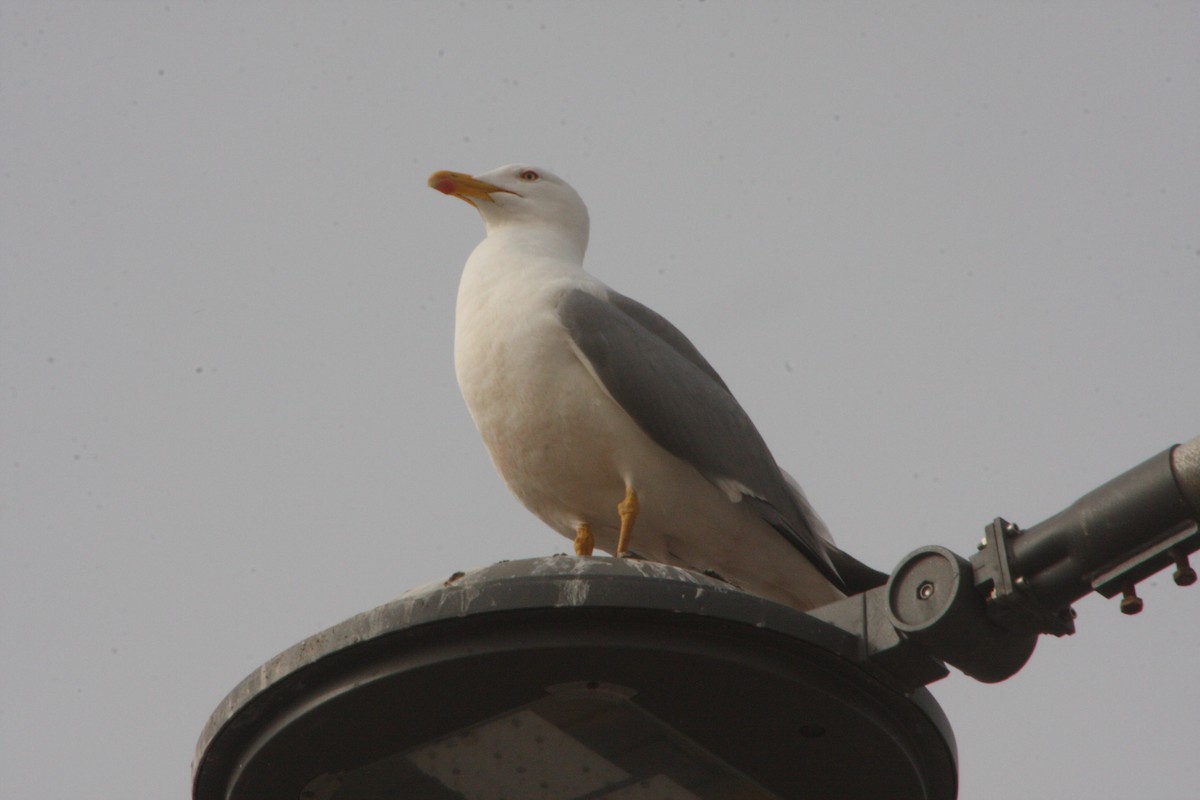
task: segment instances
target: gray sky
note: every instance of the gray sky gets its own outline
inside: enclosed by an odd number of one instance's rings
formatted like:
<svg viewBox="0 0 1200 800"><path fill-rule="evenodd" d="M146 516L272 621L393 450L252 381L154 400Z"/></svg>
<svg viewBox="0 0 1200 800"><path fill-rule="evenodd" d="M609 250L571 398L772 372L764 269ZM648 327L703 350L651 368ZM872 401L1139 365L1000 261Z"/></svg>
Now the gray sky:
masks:
<svg viewBox="0 0 1200 800"><path fill-rule="evenodd" d="M483 231L472 210L424 186L435 168L478 172L515 160L553 167L582 193L592 213L591 271L674 320L718 368L847 550L885 570L915 547L938 542L966 554L994 515L1032 525L1126 468L1200 431L1200 3L521 3L8 3L0 9L0 767L5 797L175 797L187 795L193 746L210 711L244 675L287 646L427 580L499 560L553 554L568 545L521 508L494 473L457 392L450 356L458 270ZM1200 702L1200 590L1176 590L1165 573L1142 587L1147 611L1131 619L1097 596L1079 603L1078 636L1042 642L1025 672L996 687L956 676L932 686L959 738L962 797L1194 797Z"/></svg>

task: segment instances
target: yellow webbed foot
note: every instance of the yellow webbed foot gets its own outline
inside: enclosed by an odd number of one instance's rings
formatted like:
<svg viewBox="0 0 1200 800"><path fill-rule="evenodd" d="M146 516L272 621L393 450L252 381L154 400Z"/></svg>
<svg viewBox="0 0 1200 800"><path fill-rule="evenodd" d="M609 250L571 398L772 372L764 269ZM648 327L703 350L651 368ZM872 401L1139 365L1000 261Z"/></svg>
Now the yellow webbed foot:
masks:
<svg viewBox="0 0 1200 800"><path fill-rule="evenodd" d="M594 549L594 537L592 533L590 525L585 522L581 522L577 527L574 542L574 548L577 556L591 556Z"/></svg>

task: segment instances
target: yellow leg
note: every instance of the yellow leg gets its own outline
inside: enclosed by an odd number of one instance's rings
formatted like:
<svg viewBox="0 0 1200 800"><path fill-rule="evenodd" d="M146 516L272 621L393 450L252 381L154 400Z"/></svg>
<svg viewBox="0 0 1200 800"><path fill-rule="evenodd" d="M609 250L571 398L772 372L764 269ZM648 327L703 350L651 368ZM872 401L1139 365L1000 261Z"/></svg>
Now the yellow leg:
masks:
<svg viewBox="0 0 1200 800"><path fill-rule="evenodd" d="M575 552L577 556L591 556L594 549L594 538L590 526L587 522L582 522L577 526L574 544Z"/></svg>
<svg viewBox="0 0 1200 800"><path fill-rule="evenodd" d="M639 504L636 492L631 487L627 487L625 498L617 507L621 522L616 555L623 556L629 552L629 544L634 523L639 513Z"/></svg>

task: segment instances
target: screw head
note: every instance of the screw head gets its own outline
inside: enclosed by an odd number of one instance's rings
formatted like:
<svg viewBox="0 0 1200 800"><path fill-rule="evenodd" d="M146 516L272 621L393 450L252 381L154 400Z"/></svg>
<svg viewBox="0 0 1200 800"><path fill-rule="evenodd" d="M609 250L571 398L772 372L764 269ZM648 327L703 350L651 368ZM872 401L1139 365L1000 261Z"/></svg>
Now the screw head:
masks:
<svg viewBox="0 0 1200 800"><path fill-rule="evenodd" d="M1144 607L1144 601L1135 595L1127 594L1122 599L1120 603L1120 609L1123 614L1129 615L1133 615L1142 611Z"/></svg>
<svg viewBox="0 0 1200 800"><path fill-rule="evenodd" d="M916 591L918 599L923 600L928 600L935 594L935 585L932 581L925 580L918 586Z"/></svg>

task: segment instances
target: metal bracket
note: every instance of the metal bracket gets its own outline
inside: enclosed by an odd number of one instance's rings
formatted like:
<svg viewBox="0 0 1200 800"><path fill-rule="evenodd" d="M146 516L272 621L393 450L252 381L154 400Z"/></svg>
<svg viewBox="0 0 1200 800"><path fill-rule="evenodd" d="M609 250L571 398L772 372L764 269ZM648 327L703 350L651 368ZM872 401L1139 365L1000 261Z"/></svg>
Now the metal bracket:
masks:
<svg viewBox="0 0 1200 800"><path fill-rule="evenodd" d="M1135 584L1175 563L1174 582L1180 586L1187 586L1196 582L1196 572L1189 564L1188 555L1200 549L1200 528L1188 522L1158 542L1091 578L1093 590L1110 599L1119 593L1123 594L1121 609L1126 614L1137 614L1142 608L1141 600L1136 595Z"/></svg>
<svg viewBox="0 0 1200 800"><path fill-rule="evenodd" d="M1014 573L1012 554L1008 541L1022 533L1017 525L998 517L985 528L985 535L978 547L978 552L971 559L975 575L975 587L987 600L988 616L1001 626L1014 632L1047 633L1061 636L1075 634L1074 612L1070 607L1052 611L1045 608L1027 593L1023 576Z"/></svg>

